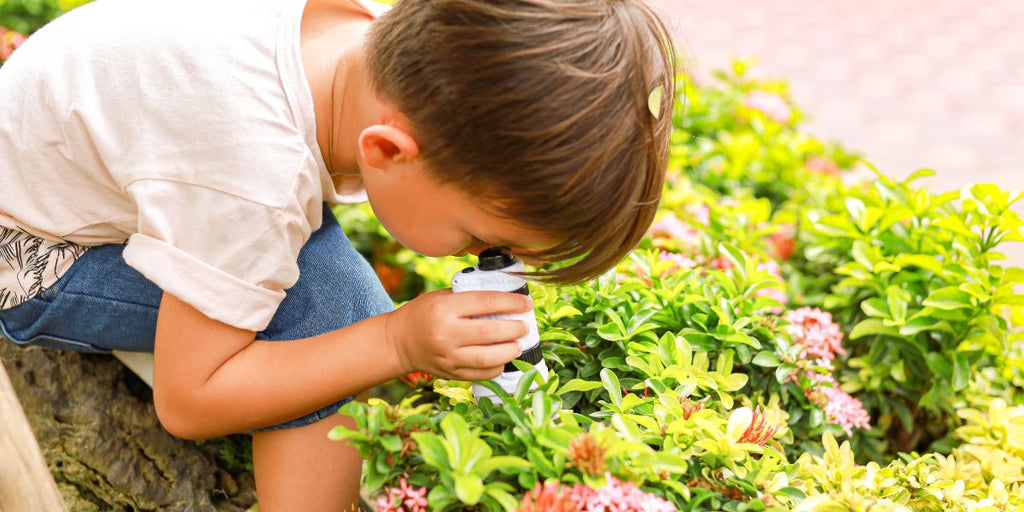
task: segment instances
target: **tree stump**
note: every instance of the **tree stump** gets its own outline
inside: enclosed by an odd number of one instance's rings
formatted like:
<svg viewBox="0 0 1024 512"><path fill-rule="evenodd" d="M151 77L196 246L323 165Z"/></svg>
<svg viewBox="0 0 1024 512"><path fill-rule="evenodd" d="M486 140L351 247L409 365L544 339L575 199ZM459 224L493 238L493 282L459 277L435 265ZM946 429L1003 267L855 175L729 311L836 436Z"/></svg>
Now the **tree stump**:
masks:
<svg viewBox="0 0 1024 512"><path fill-rule="evenodd" d="M3 421L0 425L0 472L0 510L16 511L45 510L64 510L63 502L43 457L8 377L2 366L0 366L0 417Z"/></svg>
<svg viewBox="0 0 1024 512"><path fill-rule="evenodd" d="M245 511L255 503L255 489L251 472L237 467L229 467L228 458L219 457L218 452L227 444L225 439L196 442L175 438L160 426L156 416L150 388L111 356L91 355L30 347L24 348L0 338L0 355L52 475L68 509L73 512L102 510L221 511Z"/></svg>

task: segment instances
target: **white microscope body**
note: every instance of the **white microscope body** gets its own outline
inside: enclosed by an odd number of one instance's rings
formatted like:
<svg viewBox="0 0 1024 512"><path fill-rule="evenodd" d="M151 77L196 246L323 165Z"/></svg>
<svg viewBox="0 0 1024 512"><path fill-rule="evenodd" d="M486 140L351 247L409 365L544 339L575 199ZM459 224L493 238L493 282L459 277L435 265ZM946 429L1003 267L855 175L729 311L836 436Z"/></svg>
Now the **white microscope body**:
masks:
<svg viewBox="0 0 1024 512"><path fill-rule="evenodd" d="M479 263L476 267L467 267L452 278L452 292L479 291L501 291L529 295L528 281L515 274L523 272L524 266L522 261L514 257L508 249L503 247L493 247L480 252ZM516 319L526 322L530 329L527 335L517 340L523 353L517 359L534 364L541 378L548 379L548 369L542 356L535 313L531 310L525 313L489 315L480 318ZM513 394L523 373L510 362L505 365L504 372L493 380L509 393ZM477 401L485 397L496 403L502 402L492 391L474 382L473 391Z"/></svg>

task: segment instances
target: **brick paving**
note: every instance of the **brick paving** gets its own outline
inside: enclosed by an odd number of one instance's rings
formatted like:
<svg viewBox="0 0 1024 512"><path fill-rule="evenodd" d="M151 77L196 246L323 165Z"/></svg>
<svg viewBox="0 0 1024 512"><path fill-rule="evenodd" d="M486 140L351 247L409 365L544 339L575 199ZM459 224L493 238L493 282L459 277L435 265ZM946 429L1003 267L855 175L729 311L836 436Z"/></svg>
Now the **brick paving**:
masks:
<svg viewBox="0 0 1024 512"><path fill-rule="evenodd" d="M967 182L993 182L1009 189L1024 189L1024 0L889 0L885 2L865 2L857 0L649 0L667 14L689 69L702 76L728 64L733 56L756 57L756 75L784 78L791 83L794 99L808 114L807 130L860 152L889 176L905 176L922 167L934 168L938 174L924 184L936 192L954 189Z"/></svg>

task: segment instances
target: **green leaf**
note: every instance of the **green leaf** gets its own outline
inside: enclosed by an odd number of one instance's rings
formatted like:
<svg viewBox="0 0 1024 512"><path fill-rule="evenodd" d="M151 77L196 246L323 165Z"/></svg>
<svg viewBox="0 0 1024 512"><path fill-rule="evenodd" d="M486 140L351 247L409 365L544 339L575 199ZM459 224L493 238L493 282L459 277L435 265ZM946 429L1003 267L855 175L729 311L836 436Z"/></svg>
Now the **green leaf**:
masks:
<svg viewBox="0 0 1024 512"><path fill-rule="evenodd" d="M429 510L443 510L454 502L456 498L451 493L450 489L444 485L437 485L428 494Z"/></svg>
<svg viewBox="0 0 1024 512"><path fill-rule="evenodd" d="M775 378L780 384L785 382L795 371L795 366L792 364L784 364L775 369Z"/></svg>
<svg viewBox="0 0 1024 512"><path fill-rule="evenodd" d="M952 310L972 307L970 295L955 286L951 286L938 289L931 293L923 302L924 305L944 310Z"/></svg>
<svg viewBox="0 0 1024 512"><path fill-rule="evenodd" d="M478 468L476 472L484 477L496 470L508 474L514 474L523 471L529 471L533 466L526 460L521 457L506 455L492 457L482 463Z"/></svg>
<svg viewBox="0 0 1024 512"><path fill-rule="evenodd" d="M871 249L867 242L861 240L857 240L853 244L851 251L851 255L857 263L861 264L869 270L873 271L876 260L873 256Z"/></svg>
<svg viewBox="0 0 1024 512"><path fill-rule="evenodd" d="M896 286L889 286L886 291L888 309L893 320L899 325L905 323L908 306L906 298L906 292Z"/></svg>
<svg viewBox="0 0 1024 512"><path fill-rule="evenodd" d="M865 336L876 335L899 336L899 330L895 327L885 325L881 319L870 318L860 322L854 327L850 333L849 338L853 340L861 338Z"/></svg>
<svg viewBox="0 0 1024 512"><path fill-rule="evenodd" d="M450 467L446 449L442 440L439 435L429 432L415 432L410 435L418 446L425 463L430 466L440 469L446 469Z"/></svg>
<svg viewBox="0 0 1024 512"><path fill-rule="evenodd" d="M507 492L503 490L491 487L488 487L485 493L499 503L506 512L514 512L519 509L520 503L517 499Z"/></svg>
<svg viewBox="0 0 1024 512"><path fill-rule="evenodd" d="M755 365L763 367L777 367L780 362L779 357L773 352L765 350L760 352L753 358L752 363Z"/></svg>
<svg viewBox="0 0 1024 512"><path fill-rule="evenodd" d="M523 373L517 382L514 396L517 403L522 403L531 386L538 377L540 373L534 368L531 369Z"/></svg>
<svg viewBox="0 0 1024 512"><path fill-rule="evenodd" d="M551 417L554 413L553 408L553 403L551 399L546 393L538 392L533 395L532 405L533 427L538 428L548 425L551 421Z"/></svg>
<svg viewBox="0 0 1024 512"><path fill-rule="evenodd" d="M904 360L900 359L895 364L890 367L890 374L895 381L902 383L906 382L906 376L904 364Z"/></svg>
<svg viewBox="0 0 1024 512"><path fill-rule="evenodd" d="M845 201L846 208L852 219L859 219L862 215L865 209L864 203L861 199L854 197L848 197Z"/></svg>
<svg viewBox="0 0 1024 512"><path fill-rule="evenodd" d="M396 452L402 450L403 443L400 436L391 434L389 435L384 435L380 437L380 441L385 450L392 452Z"/></svg>
<svg viewBox="0 0 1024 512"><path fill-rule="evenodd" d="M861 308L864 313L870 317L887 319L892 317L889 312L889 307L886 301L878 297L873 297L868 299L867 299L861 303Z"/></svg>
<svg viewBox="0 0 1024 512"><path fill-rule="evenodd" d="M937 377L947 380L952 380L953 368L945 354L936 352L929 352L924 355L926 364L931 372Z"/></svg>
<svg viewBox="0 0 1024 512"><path fill-rule="evenodd" d="M960 391L966 388L969 382L971 368L966 353L956 353L954 360L952 386L955 391Z"/></svg>
<svg viewBox="0 0 1024 512"><path fill-rule="evenodd" d="M883 217L884 213L880 208L874 207L867 207L856 220L858 229L864 233L868 233L877 223Z"/></svg>
<svg viewBox="0 0 1024 512"><path fill-rule="evenodd" d="M720 253L721 253L734 264L737 270L744 273L746 266L747 259L742 252L738 248L726 243L720 243L718 247Z"/></svg>
<svg viewBox="0 0 1024 512"><path fill-rule="evenodd" d="M794 499L797 500L802 500L807 497L804 492L798 488L792 487L786 487L779 490L779 493Z"/></svg>
<svg viewBox="0 0 1024 512"><path fill-rule="evenodd" d="M970 240L975 240L980 238L979 236L966 227L961 219L953 214L939 219L933 223L935 226L947 229Z"/></svg>
<svg viewBox="0 0 1024 512"><path fill-rule="evenodd" d="M911 265L916 266L929 271L935 274L940 274L942 270L942 263L936 258L930 255L919 254L899 255L894 259L894 263L902 268Z"/></svg>
<svg viewBox="0 0 1024 512"><path fill-rule="evenodd" d="M675 453L660 451L654 454L652 463L650 465L651 469L672 473L679 474L685 473L689 468L689 464L688 459Z"/></svg>
<svg viewBox="0 0 1024 512"><path fill-rule="evenodd" d="M476 439L470 432L467 422L460 414L448 414L441 420L440 425L447 443L446 450L449 456L449 462L454 469L459 469L464 466L464 462L470 457L466 452L471 446L471 440Z"/></svg>
<svg viewBox="0 0 1024 512"><path fill-rule="evenodd" d="M598 328L596 332L602 338L609 341L618 341L624 339L625 333L622 326L613 322L609 322Z"/></svg>
<svg viewBox="0 0 1024 512"><path fill-rule="evenodd" d="M585 392L600 388L604 385L600 382L583 380L584 379L573 379L567 382L555 393L560 396L568 393L577 391L581 392Z"/></svg>
<svg viewBox="0 0 1024 512"><path fill-rule="evenodd" d="M583 315L581 314L583 313L576 308L572 306L567 305L563 305L556 311L548 316L549 319L554 320L566 317Z"/></svg>
<svg viewBox="0 0 1024 512"><path fill-rule="evenodd" d="M605 368L600 371L600 376L604 387L609 394L610 399L617 408L621 408L622 398L622 388L616 375L610 370Z"/></svg>
<svg viewBox="0 0 1024 512"><path fill-rule="evenodd" d="M463 474L455 476L455 488L456 494L461 502L470 505L474 505L478 503L484 491L484 487L482 479L478 476L474 474Z"/></svg>
<svg viewBox="0 0 1024 512"><path fill-rule="evenodd" d="M938 320L930 316L917 316L899 328L899 333L904 336L910 337L920 332L935 330L953 333L953 330L949 323L945 321Z"/></svg>

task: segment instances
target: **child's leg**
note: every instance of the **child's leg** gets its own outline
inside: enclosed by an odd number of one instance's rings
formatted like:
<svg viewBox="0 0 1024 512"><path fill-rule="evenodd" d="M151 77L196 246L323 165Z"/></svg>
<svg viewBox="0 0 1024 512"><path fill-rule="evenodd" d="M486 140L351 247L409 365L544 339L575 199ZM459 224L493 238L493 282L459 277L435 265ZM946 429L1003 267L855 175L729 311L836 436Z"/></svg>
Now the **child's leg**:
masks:
<svg viewBox="0 0 1024 512"><path fill-rule="evenodd" d="M357 450L339 442L330 441L326 434L337 425L355 426L354 420L344 415L335 415L315 423L303 427L256 432L253 436L253 454L256 482L261 512L295 511L358 511L359 484L362 459Z"/></svg>
<svg viewBox="0 0 1024 512"><path fill-rule="evenodd" d="M337 425L355 427L355 420L335 413L339 406L351 398L287 423L253 432L253 453L257 490L261 512L294 511L357 511L362 458L357 450L343 443L329 440L327 434ZM305 338L341 328L371 316L393 310L393 305L370 266L353 248L329 211L325 211L324 226L304 247L299 257L300 277L295 286L290 289L267 329L257 334L258 339L284 342Z"/></svg>

